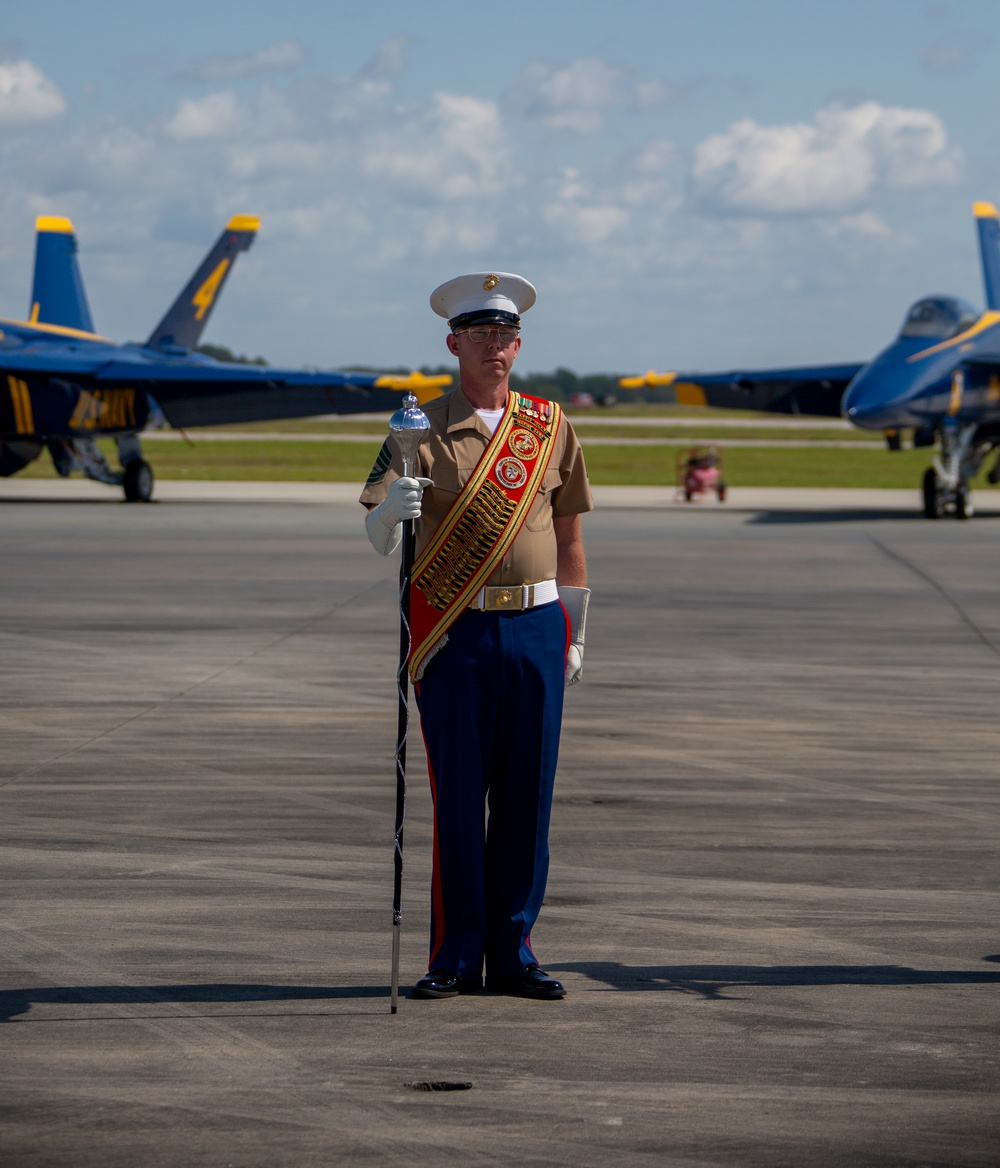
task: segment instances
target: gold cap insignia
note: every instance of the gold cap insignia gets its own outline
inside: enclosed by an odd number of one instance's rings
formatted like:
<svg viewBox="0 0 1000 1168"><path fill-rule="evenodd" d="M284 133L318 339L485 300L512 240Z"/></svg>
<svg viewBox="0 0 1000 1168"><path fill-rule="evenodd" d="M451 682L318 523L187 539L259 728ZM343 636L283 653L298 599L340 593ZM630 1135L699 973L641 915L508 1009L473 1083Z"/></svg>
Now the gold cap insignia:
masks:
<svg viewBox="0 0 1000 1168"><path fill-rule="evenodd" d="M484 291L490 291L499 285L500 281L499 276L491 272L484 281L483 286Z"/></svg>

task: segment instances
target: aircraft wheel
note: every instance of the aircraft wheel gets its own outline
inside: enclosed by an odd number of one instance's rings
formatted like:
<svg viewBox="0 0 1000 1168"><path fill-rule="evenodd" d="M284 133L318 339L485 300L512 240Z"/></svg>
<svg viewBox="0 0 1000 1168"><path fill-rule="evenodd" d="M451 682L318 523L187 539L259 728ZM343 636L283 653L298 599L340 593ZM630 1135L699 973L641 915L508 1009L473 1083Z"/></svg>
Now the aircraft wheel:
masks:
<svg viewBox="0 0 1000 1168"><path fill-rule="evenodd" d="M922 485L924 517L931 519L941 518L943 507L942 496L936 472L933 467L929 467L924 473Z"/></svg>
<svg viewBox="0 0 1000 1168"><path fill-rule="evenodd" d="M142 459L135 459L125 466L123 476L123 488L126 502L149 502L153 492L154 475L151 466Z"/></svg>
<svg viewBox="0 0 1000 1168"><path fill-rule="evenodd" d="M968 487L963 485L958 487L955 493L955 516L959 519L968 519L972 517L974 513L974 508L970 491Z"/></svg>

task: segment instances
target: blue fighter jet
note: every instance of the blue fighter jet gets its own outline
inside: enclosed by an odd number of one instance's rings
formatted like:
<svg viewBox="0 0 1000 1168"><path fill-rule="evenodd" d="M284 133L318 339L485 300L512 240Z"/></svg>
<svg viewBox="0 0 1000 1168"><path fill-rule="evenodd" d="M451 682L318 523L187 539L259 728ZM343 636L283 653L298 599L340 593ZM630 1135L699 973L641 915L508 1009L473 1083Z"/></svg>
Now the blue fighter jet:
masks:
<svg viewBox="0 0 1000 1168"><path fill-rule="evenodd" d="M914 447L938 447L922 481L923 511L929 519L948 513L962 519L972 516L971 481L991 452L1000 448L1000 220L992 203L974 203L987 309L982 313L960 298L935 294L918 300L908 311L897 338L869 363L703 374L653 372L620 380L623 387L672 386L679 404L751 409L777 413L844 417L860 428L884 431L889 450L901 449L904 434L911 434ZM991 483L1000 482L1000 456L987 475Z"/></svg>
<svg viewBox="0 0 1000 1168"><path fill-rule="evenodd" d="M153 471L142 455L140 433L146 428L167 425L183 428L326 414L392 410L399 406L401 391L414 391L421 401L437 395L451 378L306 371L221 362L194 351L238 254L250 248L260 224L256 216L234 216L180 295L143 344L117 344L95 333L76 255L74 225L66 217L42 216L37 219L35 270L28 321L0 319L0 477L15 474L48 450L58 473L65 477L78 470L93 479L123 488L127 502L149 501L153 492ZM120 467L110 466L96 439L111 438L116 444Z"/></svg>

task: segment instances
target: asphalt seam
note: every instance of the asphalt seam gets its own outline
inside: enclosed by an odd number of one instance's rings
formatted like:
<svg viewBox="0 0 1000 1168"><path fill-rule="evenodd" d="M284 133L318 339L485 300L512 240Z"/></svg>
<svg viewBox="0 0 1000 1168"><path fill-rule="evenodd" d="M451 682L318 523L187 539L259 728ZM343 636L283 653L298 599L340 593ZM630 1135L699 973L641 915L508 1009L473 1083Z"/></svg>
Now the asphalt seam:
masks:
<svg viewBox="0 0 1000 1168"><path fill-rule="evenodd" d="M981 629L944 587L929 574L900 554L887 546L874 536L869 534L868 538L887 557L903 566L934 589L955 611L973 633L995 656L1000 657L1000 649Z"/></svg>

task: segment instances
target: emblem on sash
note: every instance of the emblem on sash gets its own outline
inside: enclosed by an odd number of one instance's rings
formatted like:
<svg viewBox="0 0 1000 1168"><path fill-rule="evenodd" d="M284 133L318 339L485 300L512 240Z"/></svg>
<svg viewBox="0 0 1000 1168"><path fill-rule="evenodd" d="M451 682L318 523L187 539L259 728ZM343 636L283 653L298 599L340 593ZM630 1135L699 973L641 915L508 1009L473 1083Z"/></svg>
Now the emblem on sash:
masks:
<svg viewBox="0 0 1000 1168"><path fill-rule="evenodd" d="M521 458L530 460L536 457L539 449L539 443L535 436L525 429L518 428L513 431L508 442L509 447L513 453Z"/></svg>
<svg viewBox="0 0 1000 1168"><path fill-rule="evenodd" d="M499 460L495 471L497 479L502 485L512 489L520 488L528 479L528 470L522 461L515 457L509 456Z"/></svg>

